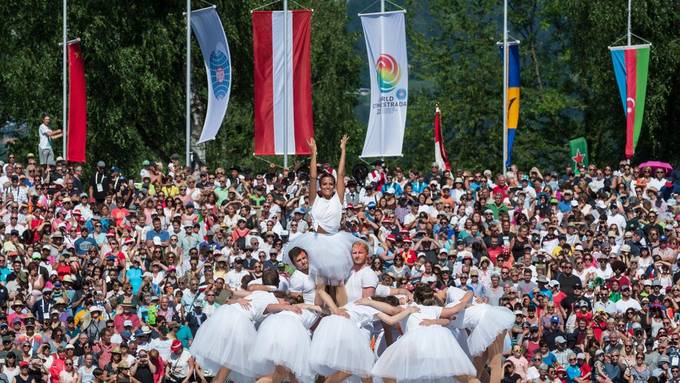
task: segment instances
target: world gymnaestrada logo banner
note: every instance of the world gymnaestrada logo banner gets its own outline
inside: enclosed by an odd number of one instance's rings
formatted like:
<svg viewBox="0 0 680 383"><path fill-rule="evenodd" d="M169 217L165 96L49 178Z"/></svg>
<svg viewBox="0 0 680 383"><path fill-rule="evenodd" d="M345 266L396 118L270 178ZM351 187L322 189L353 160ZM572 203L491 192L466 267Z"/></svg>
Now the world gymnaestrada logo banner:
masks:
<svg viewBox="0 0 680 383"><path fill-rule="evenodd" d="M378 58L375 68L377 73L378 86L383 93L391 91L398 85L400 78L400 72L398 63L390 54L381 54Z"/></svg>
<svg viewBox="0 0 680 383"><path fill-rule="evenodd" d="M191 12L191 26L200 46L207 76L208 88L208 104L202 132L198 144L215 138L226 114L230 93L232 75L229 49L224 30L215 6L205 8Z"/></svg>
<svg viewBox="0 0 680 383"><path fill-rule="evenodd" d="M218 48L213 51L210 56L210 77L212 85L213 93L218 100L222 99L229 93L231 78L229 57L224 52Z"/></svg>
<svg viewBox="0 0 680 383"><path fill-rule="evenodd" d="M404 11L360 14L367 48L368 62L370 67L371 87L370 112L367 132L361 157L379 157L402 156L402 148L408 102L408 66L406 45Z"/></svg>

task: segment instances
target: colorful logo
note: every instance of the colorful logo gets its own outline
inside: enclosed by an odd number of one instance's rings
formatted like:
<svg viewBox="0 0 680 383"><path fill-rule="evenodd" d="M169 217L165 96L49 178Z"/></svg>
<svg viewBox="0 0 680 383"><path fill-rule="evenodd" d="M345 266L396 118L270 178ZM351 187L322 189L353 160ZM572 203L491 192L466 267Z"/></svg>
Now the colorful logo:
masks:
<svg viewBox="0 0 680 383"><path fill-rule="evenodd" d="M217 49L210 54L210 75L212 87L214 95L217 99L223 99L229 92L230 82L231 78L229 57L222 51Z"/></svg>
<svg viewBox="0 0 680 383"><path fill-rule="evenodd" d="M400 71L396 60L390 54L381 54L376 61L376 70L379 88L384 93L393 90L398 84L400 80Z"/></svg>

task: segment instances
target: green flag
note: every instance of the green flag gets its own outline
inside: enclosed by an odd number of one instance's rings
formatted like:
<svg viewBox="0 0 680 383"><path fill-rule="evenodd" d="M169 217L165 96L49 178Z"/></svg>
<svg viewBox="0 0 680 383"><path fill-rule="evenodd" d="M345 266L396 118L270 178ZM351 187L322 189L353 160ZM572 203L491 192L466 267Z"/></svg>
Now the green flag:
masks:
<svg viewBox="0 0 680 383"><path fill-rule="evenodd" d="M583 137L580 137L570 140L569 144L570 150L570 155L572 162L572 167L576 174L578 174L578 169L581 165L587 167L589 163L589 159L586 139Z"/></svg>

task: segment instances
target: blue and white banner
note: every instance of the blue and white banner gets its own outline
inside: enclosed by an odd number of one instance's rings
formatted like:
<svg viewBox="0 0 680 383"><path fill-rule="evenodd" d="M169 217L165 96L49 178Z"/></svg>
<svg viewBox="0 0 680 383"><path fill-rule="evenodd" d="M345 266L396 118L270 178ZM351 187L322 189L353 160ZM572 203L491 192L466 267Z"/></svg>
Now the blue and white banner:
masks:
<svg viewBox="0 0 680 383"><path fill-rule="evenodd" d="M408 102L408 69L405 30L405 24L404 11L360 14L366 43L370 72L371 88L370 111L367 133L361 157L379 157L402 156L402 149Z"/></svg>
<svg viewBox="0 0 680 383"><path fill-rule="evenodd" d="M215 6L190 12L192 29L199 43L203 57L208 79L208 106L203 128L198 144L206 141L215 139L227 111L231 85L231 62L229 48L223 27Z"/></svg>

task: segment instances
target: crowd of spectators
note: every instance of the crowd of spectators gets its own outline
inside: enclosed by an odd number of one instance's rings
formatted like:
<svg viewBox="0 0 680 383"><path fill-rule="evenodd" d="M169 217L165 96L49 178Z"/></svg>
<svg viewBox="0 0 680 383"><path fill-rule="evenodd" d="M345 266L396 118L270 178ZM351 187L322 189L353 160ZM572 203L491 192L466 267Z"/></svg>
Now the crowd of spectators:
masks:
<svg viewBox="0 0 680 383"><path fill-rule="evenodd" d="M0 310L0 383L171 382L208 382L215 373L196 364L188 349L199 326L222 304L268 269L276 269L284 281L293 269L282 262L285 243L311 229L307 192L309 178L304 169L287 171L273 166L262 172L241 171L240 167L192 170L181 165L176 154L168 164L146 161L137 175L99 161L87 180L80 165L57 160L55 165L43 166L31 155L20 159L11 154L0 168ZM366 177L347 177L342 228L371 244L371 266L382 285L410 289L420 281L441 290L451 285L472 291L485 302L510 308L517 317L511 333L512 350L505 358L505 382L680 382L679 301L680 175L665 169L641 168L623 161L618 168L590 166L556 172L510 169L505 176L487 171L443 171L435 164L427 171L388 168L381 161L374 164ZM321 171L335 172L329 165L323 165Z"/></svg>

